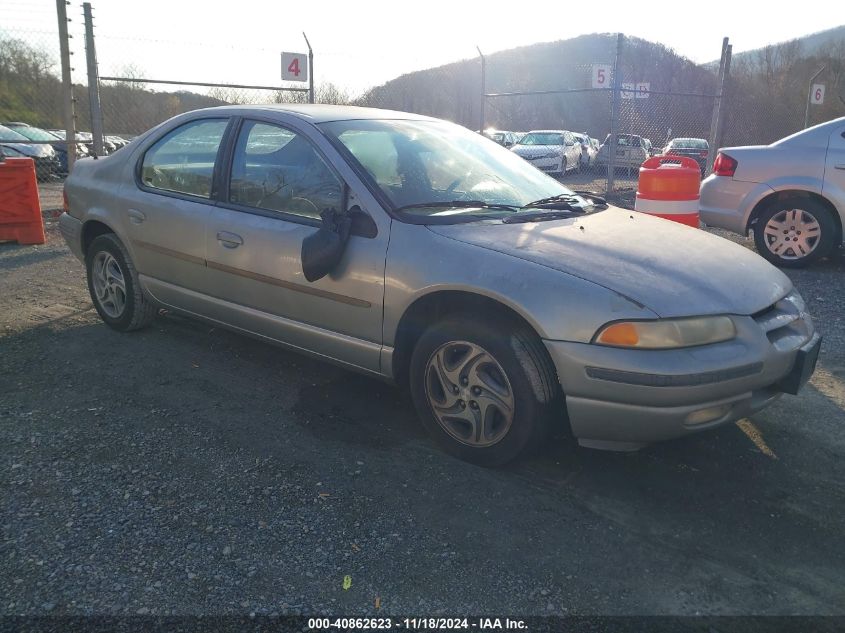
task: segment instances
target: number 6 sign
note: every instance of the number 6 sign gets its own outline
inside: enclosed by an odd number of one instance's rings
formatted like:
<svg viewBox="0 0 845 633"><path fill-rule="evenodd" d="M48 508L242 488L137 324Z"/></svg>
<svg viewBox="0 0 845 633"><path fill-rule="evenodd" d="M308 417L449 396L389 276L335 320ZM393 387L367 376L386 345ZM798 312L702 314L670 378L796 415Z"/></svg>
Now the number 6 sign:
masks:
<svg viewBox="0 0 845 633"><path fill-rule="evenodd" d="M813 84L811 91L811 97L810 99L812 104L819 105L823 104L824 100L825 88L825 84Z"/></svg>
<svg viewBox="0 0 845 633"><path fill-rule="evenodd" d="M282 79L287 81L308 82L308 54L283 52L281 55L282 63Z"/></svg>

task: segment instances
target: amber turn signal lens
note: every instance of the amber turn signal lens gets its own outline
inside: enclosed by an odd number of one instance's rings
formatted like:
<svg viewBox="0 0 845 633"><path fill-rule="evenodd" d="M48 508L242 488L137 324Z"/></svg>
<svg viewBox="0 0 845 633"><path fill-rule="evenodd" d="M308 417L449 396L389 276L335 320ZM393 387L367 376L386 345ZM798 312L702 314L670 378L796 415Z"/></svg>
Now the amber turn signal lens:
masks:
<svg viewBox="0 0 845 633"><path fill-rule="evenodd" d="M608 345L632 347L637 345L639 341L639 336L636 328L633 323L618 323L608 327L602 331L597 342Z"/></svg>

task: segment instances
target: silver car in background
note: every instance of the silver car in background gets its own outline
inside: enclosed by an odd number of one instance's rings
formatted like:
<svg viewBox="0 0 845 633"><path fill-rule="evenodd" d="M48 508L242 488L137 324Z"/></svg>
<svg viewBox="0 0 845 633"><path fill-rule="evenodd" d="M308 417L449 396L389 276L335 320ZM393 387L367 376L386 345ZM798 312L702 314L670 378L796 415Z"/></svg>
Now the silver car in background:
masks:
<svg viewBox="0 0 845 633"><path fill-rule="evenodd" d="M452 454L482 465L502 464L544 443L553 427L565 424L584 446L624 451L720 425L761 409L785 392L796 393L812 374L820 342L802 300L787 277L748 249L698 230L608 206L602 199L576 194L505 149L460 126L417 115L363 108L317 105L219 107L191 112L164 122L112 156L79 161L65 184L67 207L59 226L73 253L85 263L92 303L105 323L120 332L143 328L163 307L409 387L419 416L436 441Z"/></svg>
<svg viewBox="0 0 845 633"><path fill-rule="evenodd" d="M580 170L582 163L582 150L573 133L565 130L536 130L528 133L515 145L510 150L544 172L563 175L571 170Z"/></svg>
<svg viewBox="0 0 845 633"><path fill-rule="evenodd" d="M799 132L767 146L732 147L720 149L714 164L714 171L701 185L701 218L706 224L743 234L753 231L756 248L761 255L780 267L801 267L830 254L842 244L845 219L845 116Z"/></svg>

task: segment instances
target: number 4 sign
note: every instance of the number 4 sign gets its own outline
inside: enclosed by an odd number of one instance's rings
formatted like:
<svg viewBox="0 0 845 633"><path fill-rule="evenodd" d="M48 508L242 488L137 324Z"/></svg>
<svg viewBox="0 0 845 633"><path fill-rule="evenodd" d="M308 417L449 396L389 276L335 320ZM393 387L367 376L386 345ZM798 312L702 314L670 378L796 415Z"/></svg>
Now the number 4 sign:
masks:
<svg viewBox="0 0 845 633"><path fill-rule="evenodd" d="M811 92L810 100L812 104L819 105L823 104L824 100L825 88L825 84L813 84Z"/></svg>
<svg viewBox="0 0 845 633"><path fill-rule="evenodd" d="M308 58L307 54L283 52L281 55L282 61L282 79L288 81L308 82Z"/></svg>

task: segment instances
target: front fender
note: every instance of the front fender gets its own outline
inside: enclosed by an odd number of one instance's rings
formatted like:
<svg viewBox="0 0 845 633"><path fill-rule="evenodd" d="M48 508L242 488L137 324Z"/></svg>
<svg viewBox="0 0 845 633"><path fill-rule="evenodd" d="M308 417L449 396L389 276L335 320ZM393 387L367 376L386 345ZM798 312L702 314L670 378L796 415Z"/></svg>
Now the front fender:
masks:
<svg viewBox="0 0 845 633"><path fill-rule="evenodd" d="M415 301L431 293L448 290L477 294L495 300L520 315L543 339L589 342L600 327L610 320L656 318L656 313L618 293L578 277L509 255L444 237L422 226L394 222L389 246L385 276L384 345L394 347L401 317Z"/></svg>

